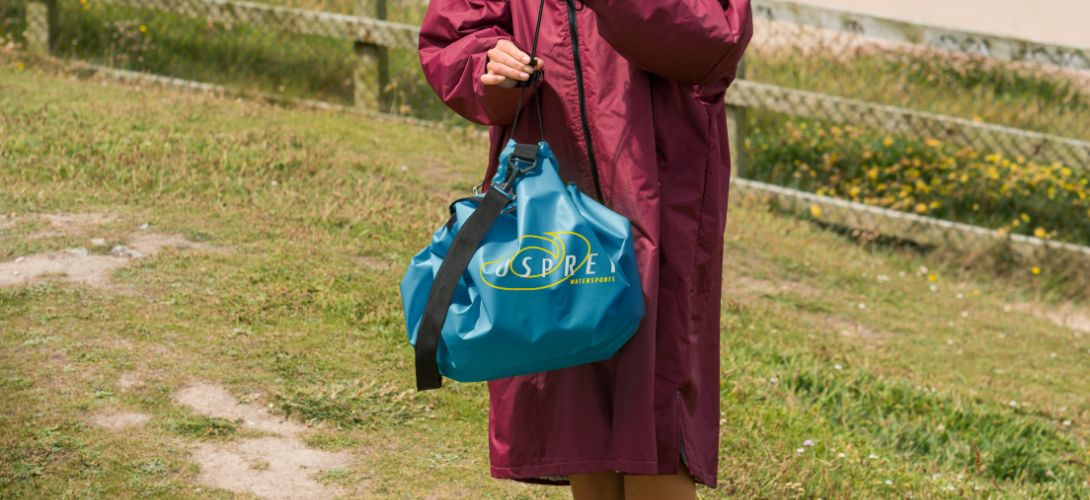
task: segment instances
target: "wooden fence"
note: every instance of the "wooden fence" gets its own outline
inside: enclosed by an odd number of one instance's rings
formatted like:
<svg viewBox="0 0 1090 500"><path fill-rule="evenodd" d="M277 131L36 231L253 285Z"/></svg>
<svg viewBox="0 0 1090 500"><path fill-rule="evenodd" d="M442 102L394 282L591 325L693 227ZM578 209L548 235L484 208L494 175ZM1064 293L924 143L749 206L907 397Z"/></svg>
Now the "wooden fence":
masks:
<svg viewBox="0 0 1090 500"><path fill-rule="evenodd" d="M1090 142L1057 136L745 80L743 67L727 98L731 145L736 174L745 173L744 147L746 108L758 108L795 116L850 123L898 134L919 135L923 133L947 142L1049 162L1056 161L1075 168L1090 168ZM387 49L416 49L419 32L418 27L386 20L386 0L358 0L354 16L233 0L92 0L101 3L162 12L228 24L243 23L278 31L341 39L354 44L357 60L353 75L355 107L368 111L381 110L388 77ZM1044 44L1012 38L953 30L775 0L753 0L754 12L759 19L793 24L937 50L1072 72L1090 71L1090 50ZM743 191L779 201L781 206L826 205L830 214L856 213L860 216L837 216L837 224L877 231L885 235L968 250L1006 240L1031 255L1030 247L1090 258L1090 248L1018 236L1006 236L994 231L833 199L751 181L736 181ZM27 10L29 50L48 54L55 39L57 0L30 0ZM935 230L958 236L937 238Z"/></svg>

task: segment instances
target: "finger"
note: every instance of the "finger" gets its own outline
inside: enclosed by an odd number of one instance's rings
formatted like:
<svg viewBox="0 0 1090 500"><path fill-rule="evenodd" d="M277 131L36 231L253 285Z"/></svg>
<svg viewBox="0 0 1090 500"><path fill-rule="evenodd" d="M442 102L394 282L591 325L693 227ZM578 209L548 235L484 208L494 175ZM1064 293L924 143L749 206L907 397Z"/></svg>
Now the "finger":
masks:
<svg viewBox="0 0 1090 500"><path fill-rule="evenodd" d="M508 79L502 76L491 74L483 74L480 78L481 82L485 85L496 86L503 84Z"/></svg>
<svg viewBox="0 0 1090 500"><path fill-rule="evenodd" d="M503 88L512 88L516 87L517 83L516 81L508 78L496 75L483 74L481 78L482 83L487 86L495 86Z"/></svg>
<svg viewBox="0 0 1090 500"><path fill-rule="evenodd" d="M529 80L529 74L494 61L490 61L487 66L488 73L505 77L516 80Z"/></svg>
<svg viewBox="0 0 1090 500"><path fill-rule="evenodd" d="M496 44L496 49L508 54L524 65L530 64L530 56L521 50L512 43L506 40L502 40Z"/></svg>
<svg viewBox="0 0 1090 500"><path fill-rule="evenodd" d="M499 50L493 49L488 52L488 55L490 61L499 63L522 72L529 73L535 70L530 66L519 63L514 56Z"/></svg>

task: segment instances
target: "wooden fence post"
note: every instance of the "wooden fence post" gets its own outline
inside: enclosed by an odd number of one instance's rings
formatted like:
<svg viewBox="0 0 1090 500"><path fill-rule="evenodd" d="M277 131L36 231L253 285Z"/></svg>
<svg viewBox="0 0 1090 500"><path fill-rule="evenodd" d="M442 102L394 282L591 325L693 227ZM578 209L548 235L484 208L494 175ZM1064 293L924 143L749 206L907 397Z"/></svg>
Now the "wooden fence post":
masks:
<svg viewBox="0 0 1090 500"><path fill-rule="evenodd" d="M373 43L369 40L356 39L354 46L357 59L353 75L353 92L354 104L357 108L372 111L383 111L386 106L386 89L389 80L388 69L388 57L387 48ZM355 9L355 16L370 17L383 20L387 18L386 0L356 0Z"/></svg>
<svg viewBox="0 0 1090 500"><path fill-rule="evenodd" d="M728 106L726 111L730 159L731 163L731 176L742 177L745 162L744 147L746 112L744 107ZM745 73L744 57L739 63L736 75L736 80L744 79Z"/></svg>
<svg viewBox="0 0 1090 500"><path fill-rule="evenodd" d="M56 0L33 0L26 3L26 19L27 23L26 36L27 47L30 52L43 56L49 55L56 44L57 38L57 7Z"/></svg>

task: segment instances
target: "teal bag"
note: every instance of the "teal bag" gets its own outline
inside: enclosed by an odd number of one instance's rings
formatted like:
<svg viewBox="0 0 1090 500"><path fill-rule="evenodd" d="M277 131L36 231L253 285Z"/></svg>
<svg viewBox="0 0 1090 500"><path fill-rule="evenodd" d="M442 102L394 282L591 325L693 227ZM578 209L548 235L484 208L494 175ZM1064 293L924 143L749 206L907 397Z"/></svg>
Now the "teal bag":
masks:
<svg viewBox="0 0 1090 500"><path fill-rule="evenodd" d="M454 201L449 221L435 232L431 243L413 258L402 281L401 290L409 341L415 347L418 390L441 387L441 375L463 382L480 381L563 368L610 358L636 332L645 311L629 221L581 192L573 183L565 186L558 174L557 161L546 142L533 145L508 142L500 157L500 167L487 194Z"/></svg>
<svg viewBox="0 0 1090 500"><path fill-rule="evenodd" d="M499 157L499 167L486 194L456 200L450 207L450 220L433 234L432 242L413 258L400 285L409 341L414 346L417 390L441 388L442 375L463 382L481 381L563 368L608 359L632 337L644 316L644 304L629 221L580 191L573 183L565 186L559 175L557 160L544 139L538 144L521 144L509 139ZM529 81L523 83L510 135L514 137L526 88L541 81L542 71L535 71ZM541 0L531 54L534 63L544 4ZM544 134L539 94L535 94L539 127ZM586 138L592 169L595 164L589 134ZM581 65L575 64L576 78L582 81ZM580 83L578 100L584 100Z"/></svg>

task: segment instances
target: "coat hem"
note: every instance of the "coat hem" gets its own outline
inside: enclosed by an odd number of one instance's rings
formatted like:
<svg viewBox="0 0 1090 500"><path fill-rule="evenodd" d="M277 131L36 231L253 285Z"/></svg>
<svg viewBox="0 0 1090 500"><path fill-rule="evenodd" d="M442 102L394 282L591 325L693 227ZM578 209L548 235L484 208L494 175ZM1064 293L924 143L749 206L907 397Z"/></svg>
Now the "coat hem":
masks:
<svg viewBox="0 0 1090 500"><path fill-rule="evenodd" d="M653 462L612 459L597 459L511 467L491 466L490 471L493 478L506 479L533 484L562 486L570 484L568 475L608 471L615 471L623 474L648 475L676 474L679 467L685 466L680 461L672 462ZM707 483L702 472L691 463L687 465L696 482L715 489L715 483Z"/></svg>

